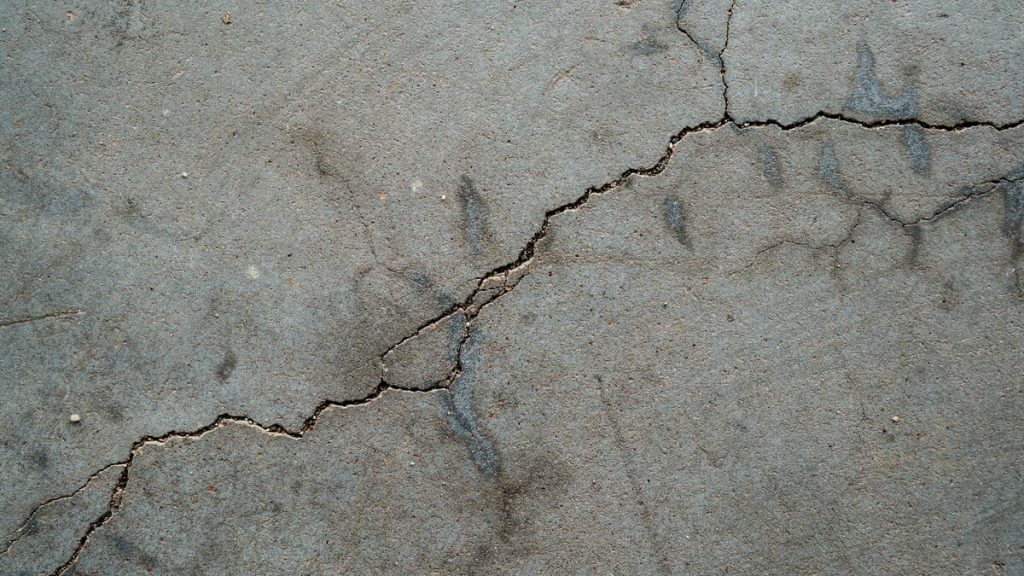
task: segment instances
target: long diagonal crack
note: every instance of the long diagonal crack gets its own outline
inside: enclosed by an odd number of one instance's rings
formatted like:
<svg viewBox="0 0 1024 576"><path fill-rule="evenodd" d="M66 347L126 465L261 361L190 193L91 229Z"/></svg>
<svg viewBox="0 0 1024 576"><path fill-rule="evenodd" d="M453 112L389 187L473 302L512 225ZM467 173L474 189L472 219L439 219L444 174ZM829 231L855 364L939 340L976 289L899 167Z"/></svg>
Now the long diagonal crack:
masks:
<svg viewBox="0 0 1024 576"><path fill-rule="evenodd" d="M672 137L664 154L652 166L627 169L616 178L602 185L589 188L575 199L547 211L536 231L519 252L514 260L494 268L477 280L477 286L465 300L429 320L388 348L378 359L382 368L382 377L377 387L364 397L344 401L326 400L320 403L298 429L290 430L279 424L262 424L245 415L222 414L211 423L191 431L173 431L157 436L148 436L135 441L126 460L106 465L102 470L121 464L124 468L112 492L108 509L89 525L71 557L53 572L54 576L62 574L75 562L93 533L107 522L121 506L121 496L127 484L135 456L143 446L184 438L197 438L229 424L245 424L269 433L298 439L314 428L321 415L329 409L366 405L376 400L388 389L416 393L428 393L448 388L462 373L462 351L470 337L474 320L486 307L514 289L522 278L529 274L529 267L535 257L538 243L547 235L553 219L561 214L581 208L593 198L620 188L632 178L656 176L665 170L682 139L697 133L707 133L725 127L744 128L775 127L785 131L797 129L824 119L846 122L869 129L897 126L914 126L932 130L952 132L977 127L985 127L998 131L1008 130L1024 125L1024 119L1001 125L983 122L970 122L953 125L936 125L914 120L881 120L868 122L824 112L787 124L772 120L738 123L727 116L685 128ZM384 377L384 356L424 331L456 314L464 315L465 328L456 349L454 366L448 378L425 388L410 389L389 384ZM909 226L930 221L974 198L988 194L990 189L965 196L942 207L932 215L910 223L889 217L896 225ZM487 297L480 298L494 281L500 281L502 289ZM44 505L66 497L52 498L34 510L29 519ZM987 183L994 186L1008 179L1004 177ZM881 206L866 202L880 210Z"/></svg>
<svg viewBox="0 0 1024 576"><path fill-rule="evenodd" d="M665 170L682 140L694 134L711 132L724 127L739 128L774 127L784 131L795 130L825 119L843 122L870 129L898 126L911 126L938 131L952 132L985 126L998 132L1024 126L1024 119L1002 124L974 121L948 125L933 124L915 119L884 119L867 121L823 111L791 123L784 123L774 119L738 123L729 112L728 87L723 56L728 46L729 29L735 4L733 0L728 12L725 41L720 51L710 51L677 23L677 27L705 54L717 59L722 80L724 108L722 117L684 128L672 136L663 155L649 167L628 168L616 178L604 184L588 188L573 200L546 211L538 227L513 260L496 267L476 279L476 287L464 301L451 306L387 348L378 358L382 377L376 388L361 398L340 401L326 400L317 405L299 428L290 430L279 424L263 424L246 415L222 414L208 424L190 431L172 431L156 436L146 436L133 442L127 459L106 465L94 474L72 494L52 498L36 507L14 532L20 532L40 509L54 502L72 497L83 489L102 472L117 465L124 467L112 491L107 509L88 526L70 557L50 574L55 576L65 573L77 560L92 535L115 515L122 505L122 496L127 486L135 457L145 445L159 445L175 439L198 438L227 425L238 424L251 426L269 434L301 439L314 428L322 414L329 409L362 406L377 400L388 390L416 393L429 393L448 388L462 373L462 352L471 335L473 322L485 308L513 290L529 272L540 241L546 237L553 219L564 213L582 208L593 198L620 188L633 178L657 176ZM454 315L463 315L465 327L455 350L454 365L447 378L428 387L412 389L393 385L386 380L385 357L399 346ZM909 226L933 220L971 199L989 193L990 189L962 197L945 205L932 215L908 224L891 217L893 222L902 226ZM68 312L1 322L0 327L45 318L64 318ZM990 182L995 187L1007 177ZM9 551L17 537L0 554ZM881 210L881 206L865 202Z"/></svg>

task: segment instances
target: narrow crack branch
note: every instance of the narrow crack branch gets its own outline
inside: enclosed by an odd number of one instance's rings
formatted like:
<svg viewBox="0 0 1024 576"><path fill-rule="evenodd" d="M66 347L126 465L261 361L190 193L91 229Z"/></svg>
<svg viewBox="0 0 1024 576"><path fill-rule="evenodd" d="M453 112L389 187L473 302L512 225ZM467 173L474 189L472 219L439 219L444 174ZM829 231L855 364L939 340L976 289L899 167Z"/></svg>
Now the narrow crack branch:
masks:
<svg viewBox="0 0 1024 576"><path fill-rule="evenodd" d="M730 36L731 22L736 4L736 0L732 0L728 11L726 23L725 37L722 49L718 52L718 60L720 71L721 81L723 85L724 116L731 119L731 114L729 108L729 97L728 99L729 88L724 60L724 54L728 47Z"/></svg>
<svg viewBox="0 0 1024 576"><path fill-rule="evenodd" d="M790 239L779 240L760 249L753 255L748 263L728 273L730 278L746 271L755 266L761 257L768 253L786 245L803 247L815 251L830 250L834 264L838 267L838 250L851 241L856 230L863 223L863 213L858 209L855 219L846 232L838 241L829 243L814 243Z"/></svg>
<svg viewBox="0 0 1024 576"><path fill-rule="evenodd" d="M910 221L904 220L891 212L882 204L874 200L859 198L863 204L873 209L893 223L905 228L913 227L934 221L976 199L983 198L999 188L1002 183L1016 183L1023 179L1024 177L1016 178L1008 177L1004 176L968 186L963 189L958 197L948 200L944 203L930 215L922 216Z"/></svg>
<svg viewBox="0 0 1024 576"><path fill-rule="evenodd" d="M72 492L73 493L50 498L36 506L16 528L10 533L15 536L6 544L4 550L0 551L0 556L7 554L16 543L22 538L24 529L28 526L40 511L55 503L73 498L86 489L98 477L108 470L115 467L123 465L120 461L105 466L89 476L84 483Z"/></svg>

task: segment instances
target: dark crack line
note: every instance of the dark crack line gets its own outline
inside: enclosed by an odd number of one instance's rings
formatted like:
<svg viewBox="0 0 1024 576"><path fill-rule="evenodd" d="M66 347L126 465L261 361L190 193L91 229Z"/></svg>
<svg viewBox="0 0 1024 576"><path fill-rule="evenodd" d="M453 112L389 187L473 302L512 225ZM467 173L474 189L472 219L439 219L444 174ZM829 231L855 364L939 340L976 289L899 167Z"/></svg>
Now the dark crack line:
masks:
<svg viewBox="0 0 1024 576"><path fill-rule="evenodd" d="M730 38L731 22L736 4L736 0L732 0L728 11L726 23L725 37L722 49L718 53L718 61L720 69L721 80L723 85L724 117L731 118L731 114L729 110L729 97L728 99L729 88L724 60L725 51L727 50Z"/></svg>
<svg viewBox="0 0 1024 576"><path fill-rule="evenodd" d="M73 498L86 489L95 479L108 470L115 467L123 465L123 463L117 462L105 466L88 477L86 481L73 492L68 494L50 498L36 506L27 516L10 534L17 535L8 542L4 550L0 551L0 557L8 553L11 549L22 537L22 532L42 509L61 501Z"/></svg>
<svg viewBox="0 0 1024 576"><path fill-rule="evenodd" d="M949 200L941 207L928 216L920 217L910 222L900 222L904 227L908 227L930 222L937 220L948 213L957 209L967 204L976 199L984 198L993 192L999 189L1002 184L1009 184L1020 182L1024 177L1018 178L1014 178L1000 177L977 184L971 185L969 191L954 199Z"/></svg>
<svg viewBox="0 0 1024 576"><path fill-rule="evenodd" d="M773 120L736 123L727 112L720 119L707 121L682 129L671 138L663 155L652 166L626 169L617 178L601 185L588 188L574 200L546 211L539 227L513 260L492 269L478 279L476 287L463 302L455 304L418 327L413 333L399 340L378 357L383 376L377 387L363 398L341 401L327 400L319 404L298 430L289 430L278 424L264 425L247 416L222 414L211 423L190 432L171 431L159 436L148 436L134 442L128 459L107 466L125 465L124 469L111 495L110 506L102 515L90 524L70 558L50 575L55 576L62 574L75 563L93 533L105 524L121 506L121 496L127 484L134 458L140 448L147 444L160 444L176 438L196 438L231 423L250 425L272 434L278 434L297 439L314 429L318 419L328 409L366 405L380 397L387 390L421 393L429 393L448 388L463 373L462 352L472 333L472 324L483 309L512 291L529 272L528 267L536 253L538 243L546 237L553 218L563 213L580 209L594 197L622 187L634 177L649 177L659 175L666 169L680 142L691 134L713 131L726 126L738 128L775 127L783 131L798 129L824 119L840 121L871 129L895 126L912 126L941 131L957 131L977 127L987 127L998 131L1012 129L1024 124L1024 119L1003 125L981 122L967 122L950 126L936 125L916 120L892 120L862 121L839 114L819 112L811 116L788 124ZM456 314L464 315L465 329L456 350L454 366L448 378L425 388L403 388L388 383L384 378L384 357L400 345L414 338L425 330ZM487 289L485 282L502 279L502 289L477 305L478 295ZM518 271L522 274L510 281L512 275Z"/></svg>
<svg viewBox="0 0 1024 576"><path fill-rule="evenodd" d="M760 258L767 253L786 245L802 247L814 251L829 251L835 267L838 268L838 250L851 241L857 229L863 222L863 216L862 211L858 210L854 220L841 239L835 242L818 244L799 240L787 239L782 239L760 249L753 255L748 263L726 274L731 277L744 272L755 266Z"/></svg>
<svg viewBox="0 0 1024 576"><path fill-rule="evenodd" d="M333 408L345 408L366 405L378 399L388 390L417 393L432 393L444 387L439 385L421 389L413 389L396 386L381 380L377 387L367 395L357 399L341 401L328 400L321 403L297 430L290 430L278 424L264 425L245 415L221 414L211 423L190 431L172 431L156 436L146 436L134 442L126 460L109 464L89 477L94 478L108 469L117 466L124 466L111 494L107 510L90 523L70 557L60 566L51 572L51 576L58 576L65 573L77 560L93 534L111 519L122 506L122 497L128 483L135 458L145 445L161 445L171 440L184 439L197 439L211 432L229 425L245 425L257 428L269 434L288 437L294 439L300 439L315 428L317 421L324 412ZM72 497L86 487L82 486L71 495L50 499L48 503Z"/></svg>
<svg viewBox="0 0 1024 576"><path fill-rule="evenodd" d="M968 191L955 198L949 200L931 214L907 221L889 211L882 203L861 197L853 198L855 200L859 200L865 205L873 209L891 222L904 228L910 228L929 223L939 219L945 215L969 203L973 200L983 198L999 188L1002 183L1015 183L1024 178L1008 178L1004 176L968 186Z"/></svg>
<svg viewBox="0 0 1024 576"><path fill-rule="evenodd" d="M728 9L727 14L725 36L722 48L716 51L706 42L695 37L683 24L683 16L689 8L688 0L683 0L677 4L676 10L675 26L689 41L697 49L718 66L722 87L722 97L724 104L724 118L732 119L729 111L728 86L724 61L724 53L728 47L731 23L736 0L733 0Z"/></svg>

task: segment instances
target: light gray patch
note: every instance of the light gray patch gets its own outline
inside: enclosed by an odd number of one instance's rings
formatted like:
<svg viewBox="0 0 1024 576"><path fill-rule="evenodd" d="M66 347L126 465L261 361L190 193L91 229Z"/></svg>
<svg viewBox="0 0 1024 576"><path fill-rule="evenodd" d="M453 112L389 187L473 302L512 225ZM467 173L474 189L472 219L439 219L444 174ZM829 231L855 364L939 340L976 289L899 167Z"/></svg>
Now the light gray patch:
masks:
<svg viewBox="0 0 1024 576"><path fill-rule="evenodd" d="M819 158L819 174L830 188L836 193L844 197L849 195L848 188L840 173L839 161L835 153L833 141L827 140L823 146Z"/></svg>
<svg viewBox="0 0 1024 576"><path fill-rule="evenodd" d="M462 372L449 388L440 393L439 398L443 418L450 429L467 444L472 461L483 474L493 478L498 476L501 471L500 461L492 443L480 426L474 407L472 387L475 376L474 366L478 358L478 352L467 342L462 355Z"/></svg>
<svg viewBox="0 0 1024 576"><path fill-rule="evenodd" d="M907 86L899 97L888 98L882 90L875 72L875 59L873 53L867 44L861 43L858 47L858 65L853 82L853 88L844 106L844 110L880 119L888 119L893 120L913 118L917 114L916 93L913 86Z"/></svg>
<svg viewBox="0 0 1024 576"><path fill-rule="evenodd" d="M682 205L676 198L670 197L665 197L663 204L663 210L665 222L668 228L674 235L677 241L690 249L691 245L686 228L686 217L684 209Z"/></svg>
<svg viewBox="0 0 1024 576"><path fill-rule="evenodd" d="M921 128L914 126L905 126L903 130L902 141L910 156L912 168L916 173L925 173L930 169L931 163L931 154L930 149L924 137L924 133Z"/></svg>
<svg viewBox="0 0 1024 576"><path fill-rule="evenodd" d="M774 187L779 187L782 183L781 165L777 153L773 147L766 144L761 147L761 160L762 174L767 181Z"/></svg>
<svg viewBox="0 0 1024 576"><path fill-rule="evenodd" d="M487 209L473 179L467 175L462 175L461 177L457 196L461 207L466 238L472 253L477 256L481 251L482 245L487 235Z"/></svg>

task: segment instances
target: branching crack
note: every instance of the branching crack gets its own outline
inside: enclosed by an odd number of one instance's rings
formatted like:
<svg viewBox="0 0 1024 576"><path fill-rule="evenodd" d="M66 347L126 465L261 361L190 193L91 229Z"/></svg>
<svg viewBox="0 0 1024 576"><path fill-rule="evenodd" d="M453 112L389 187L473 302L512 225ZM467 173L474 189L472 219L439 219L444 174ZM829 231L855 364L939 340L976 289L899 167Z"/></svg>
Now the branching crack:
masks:
<svg viewBox="0 0 1024 576"><path fill-rule="evenodd" d="M25 529L42 509L46 508L55 503L73 498L86 489L98 477L110 469L124 465L119 462L107 465L89 476L84 483L71 493L47 499L35 507L17 527L13 530L14 538L10 540L2 551L0 551L0 557L8 553L11 549L21 538Z"/></svg>
<svg viewBox="0 0 1024 576"><path fill-rule="evenodd" d="M539 243L548 233L552 219L563 213L579 209L595 197L622 187L632 178L657 176L666 169L679 143L692 134L709 132L728 126L739 128L775 127L785 131L798 129L824 119L846 122L870 129L894 126L912 126L941 131L957 131L977 127L987 127L998 131L1012 129L1024 124L1024 119L1002 125L980 122L970 122L947 126L935 125L915 120L881 120L868 122L826 112L820 112L789 124L773 120L737 123L726 112L721 119L703 122L683 129L672 137L663 155L652 166L626 169L617 178L599 186L588 188L574 200L546 211L537 230L519 252L514 260L496 267L477 279L477 285L467 298L420 325L417 329L391 346L378 358L382 373L378 386L364 397L345 401L326 400L318 405L298 430L289 430L278 424L264 425L245 415L222 414L209 424L191 431L173 431L157 436L148 436L134 442L127 460L107 465L93 476L112 466L124 465L124 469L111 495L109 508L89 525L70 558L53 572L52 576L63 574L74 564L93 533L105 524L121 506L121 496L127 484L134 459L140 448L148 444L161 444L169 440L181 438L196 438L231 423L250 425L271 434L300 438L313 429L321 415L330 408L343 408L370 404L389 389L417 393L428 393L447 388L463 373L462 352L471 335L473 322L486 307L512 291L528 273ZM455 314L464 315L465 327L456 349L454 365L447 379L425 388L403 388L388 383L384 378L384 357L399 346ZM970 194L944 206L919 222L932 220L968 201L992 191L987 190ZM859 222L859 217L845 238L838 243L811 247L837 249L849 239ZM761 250L747 267L752 266L759 256L785 243L800 244L796 241L784 240ZM905 223L890 215L877 203L864 201L903 226L915 225L920 222ZM44 317L64 317L82 312L74 310L49 315ZM497 282L502 288L492 294L487 290ZM993 186L1002 181L1014 181L1004 177L990 182ZM40 318L19 319L11 324ZM70 496L62 496L47 501L51 502Z"/></svg>
<svg viewBox="0 0 1024 576"><path fill-rule="evenodd" d="M51 576L63 574L75 563L91 536L120 509L134 459L143 446L162 444L173 439L198 438L221 427L232 424L250 425L271 434L298 439L314 428L321 415L328 409L361 406L373 402L389 389L417 393L429 393L450 387L463 373L462 353L472 333L474 322L483 309L514 289L529 272L540 241L546 237L552 220L561 214L581 208L593 198L621 187L633 178L657 176L666 169L680 141L693 134L713 131L727 126L737 128L775 127L784 131L798 129L824 119L844 122L869 129L897 126L912 126L932 130L949 132L984 126L999 131L1016 128L1024 124L1024 119L1004 124L971 121L950 125L938 125L914 119L865 121L839 114L822 111L789 124L773 119L737 123L729 111L728 87L724 56L728 47L731 23L736 0L729 6L724 42L717 52L689 33L681 24L683 14L688 7L688 0L682 0L676 6L676 27L702 52L717 63L723 87L722 97L724 104L722 117L684 128L673 136L661 157L652 166L626 169L616 178L602 185L588 188L574 200L546 211L537 229L512 261L498 266L476 279L476 286L464 301L453 304L386 349L377 359L382 376L377 387L364 397L345 401L326 400L320 403L298 429L290 430L278 424L264 425L245 415L222 414L211 423L191 431L173 431L157 436L148 436L135 441L126 460L109 464L92 475L83 486L70 495L53 498L37 506L16 532L28 524L37 511L48 504L74 496L99 474L113 466L125 466L110 496L108 509L89 525L72 554ZM412 389L389 384L386 380L385 357L398 347L457 314L464 316L464 330L455 349L453 368L447 378L428 387ZM1005 177L988 183L993 188L968 194L946 204L930 216L907 223L890 214L882 205L868 200L862 201L901 226L912 226L935 219L976 197L986 195L1002 181L1009 181ZM844 239L834 244L814 245L792 240L783 240L760 250L749 264L733 273L737 273L754 265L760 256L786 243L835 251L851 237L860 220L860 213ZM49 318L62 319L84 313L78 309L70 309L39 316L27 316L0 321L0 328ZM627 1L619 4L628 7L631 3Z"/></svg>
<svg viewBox="0 0 1024 576"><path fill-rule="evenodd" d="M755 266L761 257L768 253L786 245L803 247L815 251L827 251L833 262L833 267L838 269L838 250L851 241L857 228L861 225L863 220L862 213L858 211L854 220L843 236L837 241L829 243L814 243L790 239L783 239L772 243L758 250L745 265L728 273L730 277L740 274Z"/></svg>

